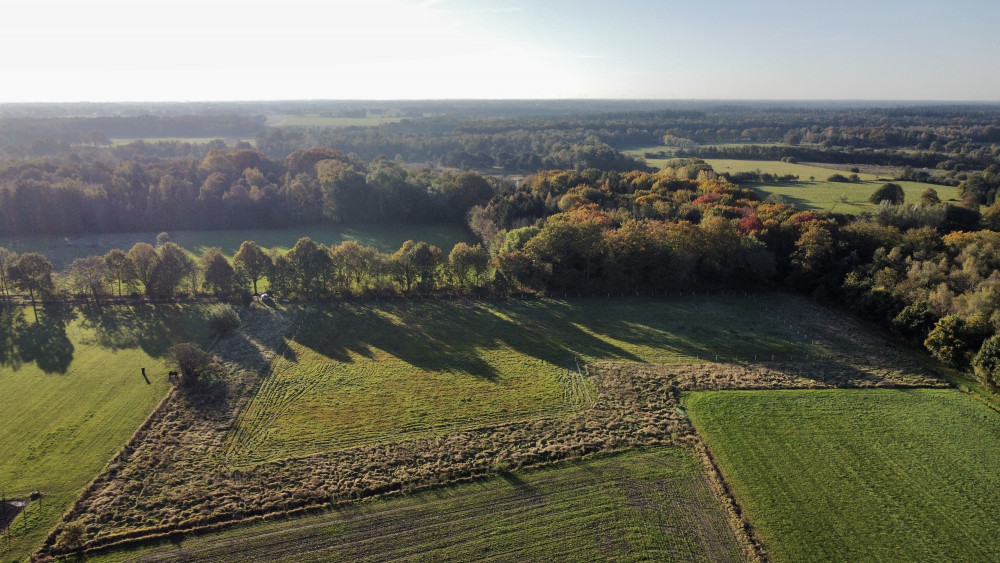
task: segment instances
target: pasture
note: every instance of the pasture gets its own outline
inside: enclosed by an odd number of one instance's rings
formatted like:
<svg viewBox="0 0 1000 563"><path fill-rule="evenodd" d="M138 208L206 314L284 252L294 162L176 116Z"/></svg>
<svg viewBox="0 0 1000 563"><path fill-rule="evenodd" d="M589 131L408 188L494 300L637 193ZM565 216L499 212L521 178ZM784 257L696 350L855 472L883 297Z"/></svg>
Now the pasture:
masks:
<svg viewBox="0 0 1000 563"><path fill-rule="evenodd" d="M578 366L597 359L663 363L687 362L720 354L728 358L802 355L819 352L796 328L761 311L749 315L746 308L769 304L777 310L777 297L762 297L763 305L745 297L699 297L665 300L640 299L503 302L498 304L442 301L404 301L303 308L283 351L227 439L227 456L233 463L250 464L329 451L360 444L392 442L497 423L562 416L591 406L593 385L582 378Z"/></svg>
<svg viewBox="0 0 1000 563"><path fill-rule="evenodd" d="M800 177L797 181L768 183L745 183L745 187L753 188L763 200L773 194L802 210L826 211L853 214L874 210L875 206L867 200L877 188L889 181L899 184L904 190L906 203L919 203L921 193L929 187L935 189L942 201L960 201L956 187L888 179L898 173L898 169L858 165L860 183L831 182L827 180L832 174L851 175L850 166L829 164L793 163L773 161L722 159L704 159L719 174L757 171L780 176L791 175ZM644 158L646 152L672 154L670 147L647 147L623 151L637 158L643 158L650 165L656 167L664 167L672 157L654 158Z"/></svg>
<svg viewBox="0 0 1000 563"><path fill-rule="evenodd" d="M346 240L354 240L364 245L376 247L383 252L394 252L407 240L424 241L439 247L447 254L457 242L475 243L475 238L465 227L451 225L392 225L363 224L359 225L318 225L279 229L245 229L218 231L174 231L169 233L171 240L193 254L199 255L209 247L218 246L229 259L234 255L243 241L252 239L265 249L274 247L284 251L292 247L299 238L308 237L327 246L337 245ZM158 232L110 233L63 236L40 236L0 237L0 246L22 253L37 252L47 257L57 271L65 268L76 258L104 254L115 247L126 251L137 242L155 243Z"/></svg>
<svg viewBox="0 0 1000 563"><path fill-rule="evenodd" d="M1000 559L996 530L1000 508L1000 414L956 390L875 390L759 391L698 392L685 395L681 400L773 561L868 560L928 561L939 560L985 561Z"/></svg>
<svg viewBox="0 0 1000 563"><path fill-rule="evenodd" d="M268 521L137 549L100 554L96 561L220 561L243 560L293 561L314 560L375 561L407 559L434 560L629 560L739 561L743 556L724 514L706 482L700 464L686 448L654 448L498 476L412 494L370 500L306 516Z"/></svg>
<svg viewBox="0 0 1000 563"><path fill-rule="evenodd" d="M116 453L168 392L167 365L162 356L167 347L181 340L207 342L202 309L174 307L120 307L99 312L66 308L41 309L38 324L29 309L1 309L0 328L0 492L8 498L25 498L31 491L40 491L44 497L26 510L28 520L16 519L8 537L0 534L0 560L24 559L42 540L83 488ZM140 368L146 367L147 379L143 378Z"/></svg>
<svg viewBox="0 0 1000 563"><path fill-rule="evenodd" d="M777 161L759 161L707 159L707 163L719 174L758 171L779 175L798 175L800 180L791 182L750 184L746 186L755 190L762 199L774 194L781 196L787 203L795 204L798 209L848 213L856 213L873 210L876 206L868 201L873 192L889 180L884 177L878 180L876 175L863 173L858 174L861 181L856 183L831 182L826 179L833 174L850 175L848 171L817 165L788 163ZM893 181L903 187L906 203L919 203L921 193L929 187L934 188L942 201L958 200L957 188L905 181Z"/></svg>

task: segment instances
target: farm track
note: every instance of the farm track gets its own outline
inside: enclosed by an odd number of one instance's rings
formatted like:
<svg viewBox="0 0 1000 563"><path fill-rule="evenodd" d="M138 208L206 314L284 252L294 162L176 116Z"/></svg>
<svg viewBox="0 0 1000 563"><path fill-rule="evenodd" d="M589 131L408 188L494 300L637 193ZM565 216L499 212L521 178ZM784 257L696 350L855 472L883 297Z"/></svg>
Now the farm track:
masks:
<svg viewBox="0 0 1000 563"><path fill-rule="evenodd" d="M229 390L224 407L209 407L173 394L150 423L80 498L64 522L81 521L88 527L87 547L93 549L133 543L182 530L193 530L311 507L335 506L379 494L426 489L436 485L496 473L498 466L514 469L644 446L691 444L693 431L677 401L678 390L738 388L789 388L891 386L944 386L941 382L911 366L897 367L878 354L882 340L856 341L837 336L858 331L838 317L804 337L833 354L812 362L722 364L706 363L663 365L591 361L583 371L567 370L566 392L583 410L557 416L481 426L389 443L364 444L308 456L276 460L244 468L225 461L235 439L227 437L242 410L278 358L289 322L277 312L256 310L244 321L245 333L219 342L215 350L231 370ZM818 317L815 307L793 299L778 313L807 324ZM49 548L59 529L49 536Z"/></svg>

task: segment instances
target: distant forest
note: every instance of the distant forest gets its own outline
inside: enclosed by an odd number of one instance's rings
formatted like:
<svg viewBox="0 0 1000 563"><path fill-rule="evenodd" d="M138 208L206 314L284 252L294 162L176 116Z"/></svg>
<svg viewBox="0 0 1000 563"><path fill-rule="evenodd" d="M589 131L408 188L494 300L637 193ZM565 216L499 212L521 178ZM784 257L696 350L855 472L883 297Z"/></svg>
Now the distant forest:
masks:
<svg viewBox="0 0 1000 563"><path fill-rule="evenodd" d="M62 104L0 105L0 234L68 234L85 232L291 226L319 222L463 222L470 207L484 204L513 178L546 170L619 172L652 170L621 151L628 148L657 146L660 153L682 157L801 161L896 167L899 179L956 185L971 204L990 205L995 198L1000 158L1000 107L983 105L877 107L843 104L839 106L673 102L466 102L270 102L215 104ZM268 115L392 119L381 125L268 127Z"/></svg>

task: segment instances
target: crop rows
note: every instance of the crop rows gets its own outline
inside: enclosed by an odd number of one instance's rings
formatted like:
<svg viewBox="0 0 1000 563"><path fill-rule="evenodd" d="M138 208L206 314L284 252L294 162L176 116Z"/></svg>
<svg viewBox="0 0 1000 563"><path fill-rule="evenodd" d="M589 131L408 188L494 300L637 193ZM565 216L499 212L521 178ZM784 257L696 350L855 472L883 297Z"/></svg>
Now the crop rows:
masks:
<svg viewBox="0 0 1000 563"><path fill-rule="evenodd" d="M358 562L418 558L438 560L496 560L554 558L563 559L622 558L657 560L740 560L741 551L690 453L682 449L655 448L465 483L444 489L352 505L303 517L270 522L187 539L180 545L165 542L150 549L110 554L109 559L127 558L138 561L160 561L192 558L203 562L239 559L271 560L311 560L336 558Z"/></svg>
<svg viewBox="0 0 1000 563"><path fill-rule="evenodd" d="M683 399L699 432L715 456L740 503L775 561L826 560L996 560L1000 555L994 526L1000 517L1000 475L993 452L1000 450L1000 415L957 391L930 389L698 392Z"/></svg>

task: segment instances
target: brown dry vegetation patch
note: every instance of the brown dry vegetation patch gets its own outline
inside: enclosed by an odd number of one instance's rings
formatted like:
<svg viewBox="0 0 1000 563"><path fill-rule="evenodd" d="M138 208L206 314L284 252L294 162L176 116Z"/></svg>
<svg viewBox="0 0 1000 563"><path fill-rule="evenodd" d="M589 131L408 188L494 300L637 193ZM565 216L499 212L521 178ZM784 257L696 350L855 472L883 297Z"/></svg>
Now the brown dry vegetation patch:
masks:
<svg viewBox="0 0 1000 563"><path fill-rule="evenodd" d="M797 300L787 309L788 321L810 326L808 336L828 354L810 362L729 364L699 363L668 366L602 361L585 368L598 393L593 408L567 416L501 424L395 443L362 445L331 452L244 467L226 462L223 445L226 435L279 351L291 321L277 311L254 309L244 314L243 332L218 342L213 350L228 367L223 386L206 387L204 400L171 394L67 513L63 524L78 521L86 526L85 548L93 549L289 512L342 503L369 496L423 488L522 467L535 466L586 455L649 445L687 445L699 450L700 442L679 406L678 393L683 390L743 388L764 389L849 386L940 386L941 382L878 339L841 316L826 316ZM746 526L735 503L729 507L737 531ZM43 551L51 549L61 527L52 532ZM721 485L715 486L725 505L727 496ZM750 534L742 533L744 544L750 544Z"/></svg>

